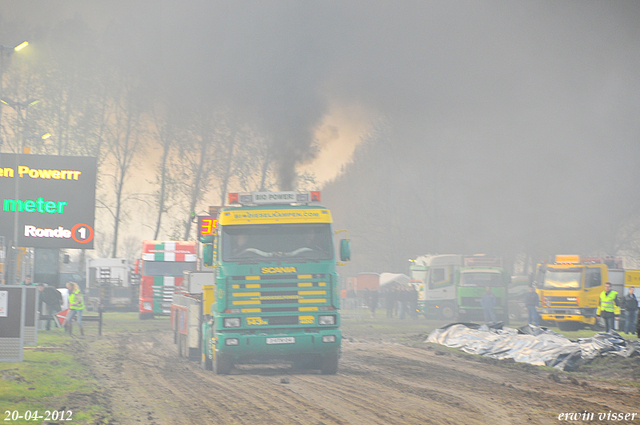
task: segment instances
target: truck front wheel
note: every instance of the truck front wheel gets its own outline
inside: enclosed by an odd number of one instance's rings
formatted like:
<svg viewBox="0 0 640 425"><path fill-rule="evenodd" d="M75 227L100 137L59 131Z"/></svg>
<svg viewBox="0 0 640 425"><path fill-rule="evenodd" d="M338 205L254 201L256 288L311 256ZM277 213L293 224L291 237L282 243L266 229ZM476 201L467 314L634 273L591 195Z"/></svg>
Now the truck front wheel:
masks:
<svg viewBox="0 0 640 425"><path fill-rule="evenodd" d="M441 318L445 320L453 320L456 316L456 311L453 305L449 304L443 304L440 310Z"/></svg>
<svg viewBox="0 0 640 425"><path fill-rule="evenodd" d="M332 375L337 374L339 357L337 352L333 352L323 356L321 366L321 373L324 375Z"/></svg>
<svg viewBox="0 0 640 425"><path fill-rule="evenodd" d="M203 358L201 362L202 369L205 370L209 371L213 370L213 363L212 359L208 358L207 354L205 352L203 355Z"/></svg>

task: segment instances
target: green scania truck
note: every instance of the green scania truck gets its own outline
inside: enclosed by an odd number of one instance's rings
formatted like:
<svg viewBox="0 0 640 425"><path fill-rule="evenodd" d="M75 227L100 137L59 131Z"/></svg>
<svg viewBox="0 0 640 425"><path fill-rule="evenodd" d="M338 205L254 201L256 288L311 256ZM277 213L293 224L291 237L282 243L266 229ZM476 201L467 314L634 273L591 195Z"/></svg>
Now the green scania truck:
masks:
<svg viewBox="0 0 640 425"><path fill-rule="evenodd" d="M320 192L259 192L248 194L229 193L229 207L222 208L205 222L209 234L201 236L204 267L213 272L212 285L197 286L176 299L172 308L172 320L179 348L185 356L196 350L200 352L203 367L219 374L229 374L235 364L266 363L276 360L291 362L301 367L320 370L324 375L337 373L341 345L339 283L337 275L331 212L326 208L309 204L320 199ZM348 238L340 241L339 258L341 262L349 261L350 249Z"/></svg>

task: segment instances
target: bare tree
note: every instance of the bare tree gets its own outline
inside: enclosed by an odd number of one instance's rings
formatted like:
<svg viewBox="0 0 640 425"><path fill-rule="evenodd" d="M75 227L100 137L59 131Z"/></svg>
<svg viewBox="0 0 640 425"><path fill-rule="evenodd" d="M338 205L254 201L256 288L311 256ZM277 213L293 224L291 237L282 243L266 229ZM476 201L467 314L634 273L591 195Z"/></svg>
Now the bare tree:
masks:
<svg viewBox="0 0 640 425"><path fill-rule="evenodd" d="M154 193L155 203L157 207L157 214L155 222L154 239L158 239L161 228L163 215L169 211L172 202L176 196L176 190L178 183L174 174L171 170L172 163L171 159L172 153L177 149L178 138L185 133L176 130L176 121L177 113L170 109L163 112L156 112L153 117L154 127L154 133L160 146L161 150L160 160L156 168L156 183L159 189Z"/></svg>
<svg viewBox="0 0 640 425"><path fill-rule="evenodd" d="M132 165L142 146L142 133L141 124L143 111L142 107L143 99L140 87L129 79L123 78L119 83L119 89L114 96L106 134L110 157L109 160L113 161L112 185L114 197L113 218L114 222L112 242L112 257L117 257L119 227L125 216L124 203L125 199L125 185L129 177Z"/></svg>
<svg viewBox="0 0 640 425"><path fill-rule="evenodd" d="M214 113L201 109L193 115L191 127L187 129L187 133L179 147L180 186L186 201L189 214L184 223L183 240L188 240L191 230L192 219L196 213L196 206L210 188L215 166L215 155L219 140L216 128L219 117Z"/></svg>

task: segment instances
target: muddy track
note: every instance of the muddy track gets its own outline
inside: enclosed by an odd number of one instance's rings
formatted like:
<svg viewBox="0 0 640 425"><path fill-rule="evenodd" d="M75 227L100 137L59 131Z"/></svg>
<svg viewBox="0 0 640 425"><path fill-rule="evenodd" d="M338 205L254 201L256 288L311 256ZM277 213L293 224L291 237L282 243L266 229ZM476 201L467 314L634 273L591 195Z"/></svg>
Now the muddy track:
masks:
<svg viewBox="0 0 640 425"><path fill-rule="evenodd" d="M143 333L120 333L85 342L80 356L97 378L104 394L104 403L109 415L108 422L122 424L351 424L557 424L559 412L640 412L640 393L637 388L568 379L566 375L559 373L554 381L549 371L479 358L452 356L449 352L367 340L344 341L339 373L334 376L325 376L313 371L296 371L287 365L241 366L228 376L218 376L203 370L195 363L179 357L170 331L154 331Z"/></svg>

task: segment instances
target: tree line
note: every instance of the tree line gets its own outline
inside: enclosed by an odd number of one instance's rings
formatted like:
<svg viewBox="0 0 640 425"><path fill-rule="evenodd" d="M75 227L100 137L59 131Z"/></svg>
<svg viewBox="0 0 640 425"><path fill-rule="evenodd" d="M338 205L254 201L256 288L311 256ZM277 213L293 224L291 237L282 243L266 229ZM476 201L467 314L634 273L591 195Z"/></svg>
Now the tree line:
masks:
<svg viewBox="0 0 640 425"><path fill-rule="evenodd" d="M233 113L230 109L198 99L191 103L163 88L153 76L156 71L144 68L140 61L127 61L119 50L106 44L118 39L111 33L100 34L78 19L63 22L45 33L33 32L29 48L7 56L3 62L1 96L6 101L0 109L0 150L4 152L21 152L27 147L35 154L83 156L96 156L98 165L96 232L96 247L99 256L133 255L131 245L139 246L140 235L122 236L123 227L138 219L142 210L147 218L141 233L147 238L194 239L193 216L205 211L208 204L225 205L227 190L240 191L270 190L277 186L276 165L272 155L272 140ZM303 176L302 183L313 183L313 176ZM44 133L50 133L53 137L42 139ZM131 234L131 226L125 232ZM5 34L12 28L8 25Z"/></svg>

